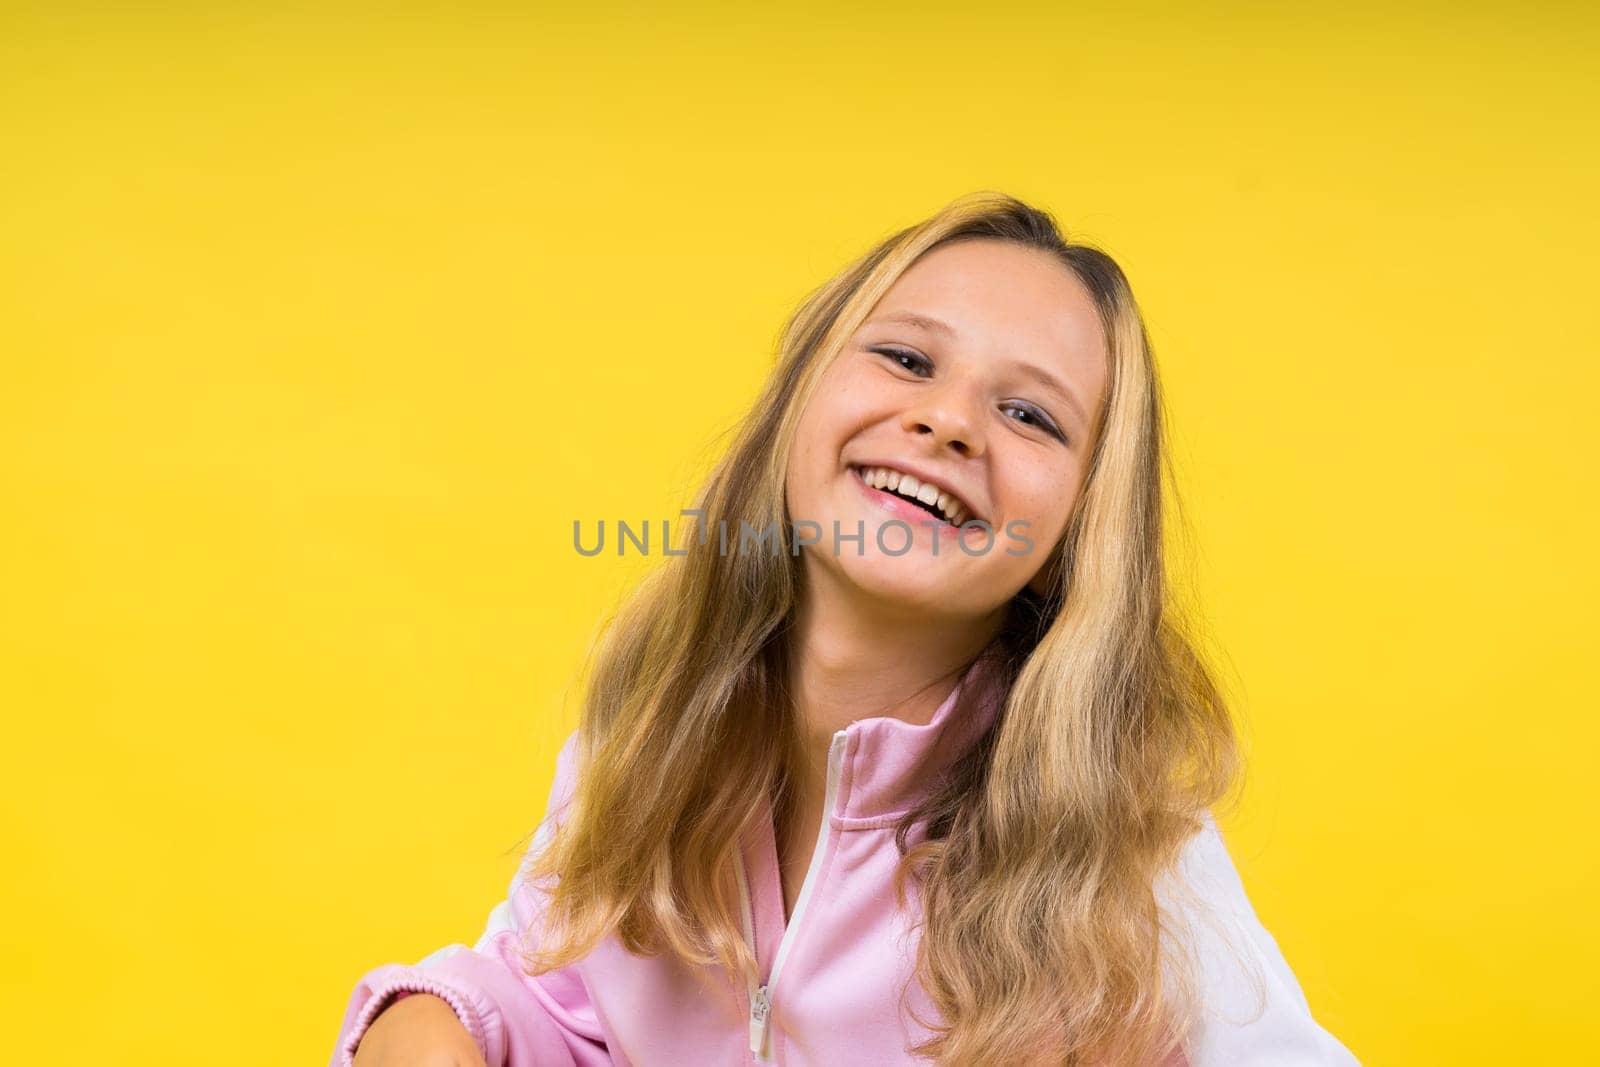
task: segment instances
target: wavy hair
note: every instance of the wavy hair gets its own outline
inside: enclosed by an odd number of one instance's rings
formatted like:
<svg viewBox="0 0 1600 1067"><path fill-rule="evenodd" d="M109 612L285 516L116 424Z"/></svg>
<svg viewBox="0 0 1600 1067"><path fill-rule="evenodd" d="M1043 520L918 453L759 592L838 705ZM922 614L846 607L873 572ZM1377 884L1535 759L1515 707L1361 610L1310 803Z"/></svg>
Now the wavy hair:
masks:
<svg viewBox="0 0 1600 1067"><path fill-rule="evenodd" d="M1175 491L1151 346L1128 280L1108 253L1064 238L1050 214L999 192L981 191L958 198L921 223L894 232L806 297L784 326L771 376L694 501L706 520L780 531L784 551L722 553L704 525L683 529L677 546L624 601L591 653L578 728L581 773L566 817L524 874L551 894L540 944L522 947L529 974L577 961L610 933L634 954L674 953L686 963L753 977L757 966L743 937L735 870L739 838L772 797L787 797L789 759L800 725L788 692L785 633L796 606L802 563L792 549L783 484L796 424L821 374L900 275L930 249L960 240L997 239L1048 252L1073 272L1091 295L1109 344L1109 393L1079 500L1061 539L1046 559L1049 593L1019 592L1002 631L985 653L996 665L1001 709L986 732L897 827L899 900L914 877L922 894L916 976L942 1018L926 1022L935 1036L912 1050L940 1063L1155 1063L1179 1047L1196 1009L1193 964L1154 888L1213 805L1232 790L1242 762L1224 699L1172 595L1163 543L1163 487Z"/></svg>

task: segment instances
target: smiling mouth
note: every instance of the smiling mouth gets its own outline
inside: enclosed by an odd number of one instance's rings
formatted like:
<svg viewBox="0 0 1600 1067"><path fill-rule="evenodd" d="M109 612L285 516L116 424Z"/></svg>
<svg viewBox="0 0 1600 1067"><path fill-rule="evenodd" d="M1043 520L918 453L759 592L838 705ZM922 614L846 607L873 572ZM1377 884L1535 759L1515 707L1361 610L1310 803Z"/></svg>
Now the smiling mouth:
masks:
<svg viewBox="0 0 1600 1067"><path fill-rule="evenodd" d="M975 518L970 508L952 494L931 483L921 482L913 476L885 467L862 467L851 465L850 470L868 487L894 495L926 511L937 519L956 526Z"/></svg>

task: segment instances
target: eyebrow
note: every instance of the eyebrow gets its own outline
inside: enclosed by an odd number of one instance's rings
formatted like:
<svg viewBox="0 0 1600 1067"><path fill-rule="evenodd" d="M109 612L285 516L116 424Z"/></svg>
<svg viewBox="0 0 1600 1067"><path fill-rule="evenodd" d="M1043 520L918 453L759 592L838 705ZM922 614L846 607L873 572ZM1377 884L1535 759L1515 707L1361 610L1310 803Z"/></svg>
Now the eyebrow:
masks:
<svg viewBox="0 0 1600 1067"><path fill-rule="evenodd" d="M930 332L943 334L952 338L957 337L957 332L948 324L938 319L912 312L902 312L885 316L873 321L891 323L899 323L912 326Z"/></svg>
<svg viewBox="0 0 1600 1067"><path fill-rule="evenodd" d="M1065 384L1043 367L1019 360L1009 361L1007 365L1020 371L1061 396L1073 409L1083 423L1087 424L1089 420L1086 410L1075 394ZM954 339L958 336L957 331L942 320L907 310L871 320L872 323L895 323L907 325Z"/></svg>

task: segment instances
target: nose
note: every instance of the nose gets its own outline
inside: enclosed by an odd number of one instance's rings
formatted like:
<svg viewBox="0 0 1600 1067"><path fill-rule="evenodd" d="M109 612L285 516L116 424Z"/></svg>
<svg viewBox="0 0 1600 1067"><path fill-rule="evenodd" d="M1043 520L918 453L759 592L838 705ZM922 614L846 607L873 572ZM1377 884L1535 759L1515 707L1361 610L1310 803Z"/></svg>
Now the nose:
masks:
<svg viewBox="0 0 1600 1067"><path fill-rule="evenodd" d="M946 447L964 457L983 455L984 447L980 400L975 386L952 377L943 382L920 390L916 402L908 406L902 417L903 429L924 439L924 443L933 445L933 451L943 451Z"/></svg>

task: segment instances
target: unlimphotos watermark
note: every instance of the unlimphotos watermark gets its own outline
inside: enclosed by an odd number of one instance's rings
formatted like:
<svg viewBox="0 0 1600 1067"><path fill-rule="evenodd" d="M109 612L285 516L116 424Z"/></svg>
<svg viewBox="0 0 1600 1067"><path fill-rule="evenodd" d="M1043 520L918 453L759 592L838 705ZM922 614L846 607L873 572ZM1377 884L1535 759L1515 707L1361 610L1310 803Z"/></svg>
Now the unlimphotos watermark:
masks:
<svg viewBox="0 0 1600 1067"><path fill-rule="evenodd" d="M782 522L772 521L758 528L741 519L731 539L727 519L716 522L718 553L723 556L765 551L772 556L783 552ZM911 524L894 517L877 526L873 539L879 552L898 557L910 551L917 538ZM958 549L969 556L984 556L994 549L998 539L993 525L977 518L961 524L955 532ZM615 544L617 556L626 556L630 543L639 555L651 556L650 520L643 520L637 531L624 519L615 520ZM821 524L811 520L789 520L791 554L798 556L803 547L826 545ZM841 556L841 545L854 544L858 556L864 555L867 538L864 520L857 520L855 533L842 532L838 519L832 521L831 554ZM1004 551L1013 557L1031 554L1035 542L1024 532L1031 523L1019 519L1006 523L1005 536L1011 543ZM592 548L585 545L581 520L573 520L573 546L579 554L590 558L604 551L606 543L606 519L599 520ZM689 550L672 547L670 520L662 519L658 543L664 556L686 556ZM708 545L710 534L703 509L683 509L679 516L695 516L699 545ZM951 525L931 518L917 525L931 528ZM933 555L939 555L942 538L936 535L931 542Z"/></svg>

